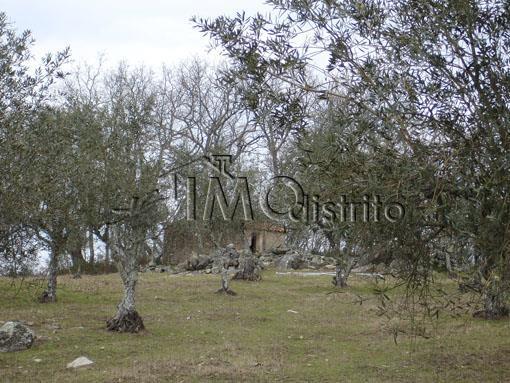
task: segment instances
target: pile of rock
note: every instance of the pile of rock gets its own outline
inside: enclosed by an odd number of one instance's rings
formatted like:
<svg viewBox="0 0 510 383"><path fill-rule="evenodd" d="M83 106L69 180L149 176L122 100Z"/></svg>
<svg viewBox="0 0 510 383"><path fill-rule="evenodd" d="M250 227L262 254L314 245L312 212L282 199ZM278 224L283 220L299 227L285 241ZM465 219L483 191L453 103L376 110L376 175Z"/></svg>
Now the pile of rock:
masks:
<svg viewBox="0 0 510 383"><path fill-rule="evenodd" d="M280 258L271 252L267 252L269 253L263 253L258 256L259 263L260 262L263 266L264 267L268 267L275 266L276 261Z"/></svg>
<svg viewBox="0 0 510 383"><path fill-rule="evenodd" d="M210 255L205 255L193 254L191 258L177 266L178 269L182 269L188 271L199 271L207 269L212 268L216 261L218 268L219 264L218 252Z"/></svg>
<svg viewBox="0 0 510 383"><path fill-rule="evenodd" d="M296 249L278 248L270 252L261 254L259 258L263 265L267 267L270 266L274 266L280 270L313 269L315 270L320 269L334 269L336 264L336 258L324 256L318 254L314 254L309 252L302 252Z"/></svg>
<svg viewBox="0 0 510 383"><path fill-rule="evenodd" d="M172 272L172 268L169 266L162 265L158 265L152 262L151 262L146 266L141 268L140 271L143 272L153 272L157 273Z"/></svg>
<svg viewBox="0 0 510 383"><path fill-rule="evenodd" d="M309 254L305 254L305 262L306 268L313 269L323 269L321 268L330 269L335 269L337 261L335 258L321 255L308 253Z"/></svg>
<svg viewBox="0 0 510 383"><path fill-rule="evenodd" d="M288 270L307 269L318 270L323 269L334 270L336 263L335 258L284 247L280 247L264 253L255 255L249 250L242 250L238 252L232 245L220 249L209 255L195 253L187 260L174 267L150 264L142 271L178 273L195 273L220 274L222 270L222 261L227 253L225 252L235 252L234 258L239 260L242 266L254 270L258 273L263 269L267 267L275 267L281 270Z"/></svg>
<svg viewBox="0 0 510 383"><path fill-rule="evenodd" d="M240 256L238 269L234 275L232 279L236 280L240 280L257 281L261 280L261 272L264 266L260 260L256 257L249 251L246 251Z"/></svg>
<svg viewBox="0 0 510 383"><path fill-rule="evenodd" d="M295 250L291 250L286 253L277 259L276 264L277 268L283 270L294 269L299 269L304 268L305 264L305 255Z"/></svg>

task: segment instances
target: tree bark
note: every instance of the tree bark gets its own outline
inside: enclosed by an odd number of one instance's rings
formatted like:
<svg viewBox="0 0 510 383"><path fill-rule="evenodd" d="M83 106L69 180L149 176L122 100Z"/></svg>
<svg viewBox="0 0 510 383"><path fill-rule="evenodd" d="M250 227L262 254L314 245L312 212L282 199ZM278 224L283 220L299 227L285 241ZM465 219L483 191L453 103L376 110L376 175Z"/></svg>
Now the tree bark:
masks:
<svg viewBox="0 0 510 383"><path fill-rule="evenodd" d="M74 269L73 277L76 278L81 278L81 271L82 265L84 261L81 248L77 248L70 251L72 263L73 271Z"/></svg>
<svg viewBox="0 0 510 383"><path fill-rule="evenodd" d="M48 267L48 279L47 288L42 294L40 298L40 303L51 303L56 302L57 277L58 265L58 258L60 254L60 245L56 244L53 244L50 254L50 261Z"/></svg>
<svg viewBox="0 0 510 383"><path fill-rule="evenodd" d="M474 313L475 317L487 319L491 320L505 318L509 316L510 311L508 306L504 298L504 294L500 287L496 281L490 281L488 285L483 287L482 294L483 306L483 310Z"/></svg>
<svg viewBox="0 0 510 383"><path fill-rule="evenodd" d="M239 255L232 244L230 244L224 249L220 249L221 255L222 263L221 284L221 288L216 292L230 295L237 295L234 291L230 289L229 285L228 276L228 269L231 267L237 268L239 265Z"/></svg>
<svg viewBox="0 0 510 383"><path fill-rule="evenodd" d="M486 319L498 319L508 317L509 311L508 307L503 300L500 294L493 294L490 292L485 294L484 295L484 313Z"/></svg>
<svg viewBox="0 0 510 383"><path fill-rule="evenodd" d="M447 271L447 274L448 278L452 279L457 277L457 276L453 269L451 259L450 253L447 250L445 253L445 263Z"/></svg>
<svg viewBox="0 0 510 383"><path fill-rule="evenodd" d="M113 248L113 253L117 263L124 289L124 294L120 303L117 307L117 312L113 318L107 320L107 329L111 331L135 333L145 329L143 321L141 317L136 310L135 305L135 292L138 276L139 243L131 243L131 245L126 246L117 228L114 227L112 231L110 241Z"/></svg>
<svg viewBox="0 0 510 383"><path fill-rule="evenodd" d="M110 254L109 235L110 237L109 232L110 230L108 225L107 224L105 231L104 237L105 243L105 263L108 264L110 263Z"/></svg>
<svg viewBox="0 0 510 383"><path fill-rule="evenodd" d="M445 263L448 274L450 275L452 272L451 258L449 252L445 252Z"/></svg>
<svg viewBox="0 0 510 383"><path fill-rule="evenodd" d="M356 263L353 259L348 259L346 263L348 265L344 266L339 264L337 264L335 271L335 275L332 282L336 287L344 288L348 286L347 283L348 278L350 274Z"/></svg>
<svg viewBox="0 0 510 383"><path fill-rule="evenodd" d="M239 253L235 249L234 244L228 244L224 249L220 249L220 254L222 267L221 280L221 289L218 290L217 293L221 293L229 295L237 295L234 291L230 289L229 285L228 276L228 270L230 267L237 268L239 267Z"/></svg>
<svg viewBox="0 0 510 383"><path fill-rule="evenodd" d="M337 263L335 270L335 275L332 281L333 285L337 287L343 288L347 287L347 281L351 271L355 266L357 262L351 255L351 251L352 247L348 244L342 255L335 242L331 230L325 230L324 233L326 237L329 242L331 249L336 253L338 258Z"/></svg>
<svg viewBox="0 0 510 383"><path fill-rule="evenodd" d="M123 297L117 308L117 312L114 317L107 321L107 328L109 331L128 332L135 333L140 331L145 328L141 317L136 310L135 305L135 291L138 278L138 272L136 262L128 257L128 259L118 262L119 271L123 283L124 291Z"/></svg>
<svg viewBox="0 0 510 383"><path fill-rule="evenodd" d="M109 243L112 251L112 255L118 266L119 273L121 277L124 289L124 296L117 308L117 312L113 318L107 320L107 329L111 331L135 333L145 329L143 321L141 317L136 310L135 305L135 290L138 279L138 270L141 257L146 244L146 239L150 229L153 215L149 213L155 214L155 210L150 210L157 202L161 201L158 190L149 193L142 199L136 196L132 197L129 209L127 213L123 212L123 219L112 225L109 235Z"/></svg>
<svg viewBox="0 0 510 383"><path fill-rule="evenodd" d="M90 265L94 266L95 262L95 257L94 242L94 238L93 231L89 229L88 236L89 256L89 261Z"/></svg>
<svg viewBox="0 0 510 383"><path fill-rule="evenodd" d="M343 288L347 287L347 281L351 270L354 266L354 262L351 260L347 262L347 266L342 265L342 260L338 260L335 270L335 275L332 280L333 285L337 287ZM332 231L324 228L324 227L320 222L319 225L323 230L325 236L329 243L330 249L335 253L337 257L341 257L341 254L334 239ZM348 258L348 254L350 254L350 247L348 247L346 252Z"/></svg>
<svg viewBox="0 0 510 383"><path fill-rule="evenodd" d="M347 287L347 279L348 277L341 266L337 265L335 271L335 275L333 279L333 283L336 287L340 287L342 288Z"/></svg>
<svg viewBox="0 0 510 383"><path fill-rule="evenodd" d="M224 267L223 267L221 275L221 288L216 292L220 294L233 295L237 295L234 291L230 289L229 285L228 276L228 268Z"/></svg>

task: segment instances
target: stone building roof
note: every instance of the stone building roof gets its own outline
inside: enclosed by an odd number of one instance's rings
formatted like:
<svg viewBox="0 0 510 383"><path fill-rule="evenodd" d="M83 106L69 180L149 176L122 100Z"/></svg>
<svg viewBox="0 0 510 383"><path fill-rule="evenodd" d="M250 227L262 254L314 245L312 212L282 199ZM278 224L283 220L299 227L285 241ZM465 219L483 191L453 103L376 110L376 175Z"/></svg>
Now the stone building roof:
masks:
<svg viewBox="0 0 510 383"><path fill-rule="evenodd" d="M277 223L269 222L257 222L253 221L251 222L244 222L243 226L244 230L261 231L273 232L282 233L286 233L286 227Z"/></svg>

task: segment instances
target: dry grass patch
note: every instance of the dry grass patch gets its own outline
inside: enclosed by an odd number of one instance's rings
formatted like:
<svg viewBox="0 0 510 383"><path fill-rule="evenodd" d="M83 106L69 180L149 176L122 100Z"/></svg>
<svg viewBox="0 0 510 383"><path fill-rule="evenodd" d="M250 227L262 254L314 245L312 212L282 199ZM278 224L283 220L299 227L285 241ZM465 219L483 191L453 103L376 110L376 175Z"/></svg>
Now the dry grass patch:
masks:
<svg viewBox="0 0 510 383"><path fill-rule="evenodd" d="M7 279L0 279L0 286L6 293L0 299L0 322L15 319L31 322L35 332L43 338L29 351L0 355L0 382L168 382L282 381L337 382L429 382L433 381L488 382L508 381L510 374L510 327L508 321L489 322L473 319L467 316L456 318L442 317L429 339L415 338L401 334L396 345L388 327L392 324L375 314L377 302L370 293L372 283L364 279L353 279L352 286L341 292L334 290L328 277L277 276L272 270L266 270L261 282L232 281L232 288L239 294L233 297L214 294L219 286L219 277L214 275L178 276L163 274L143 274L140 278L138 294L138 310L143 317L148 331L136 335L110 333L105 330L105 320L113 314L121 295L120 278L116 275L86 276L77 280L65 276L59 278L59 294L57 304L38 305L35 298L44 284L26 280L22 286ZM82 354L95 361L93 366L77 371L68 371L65 365ZM359 296L368 299L359 304Z"/></svg>

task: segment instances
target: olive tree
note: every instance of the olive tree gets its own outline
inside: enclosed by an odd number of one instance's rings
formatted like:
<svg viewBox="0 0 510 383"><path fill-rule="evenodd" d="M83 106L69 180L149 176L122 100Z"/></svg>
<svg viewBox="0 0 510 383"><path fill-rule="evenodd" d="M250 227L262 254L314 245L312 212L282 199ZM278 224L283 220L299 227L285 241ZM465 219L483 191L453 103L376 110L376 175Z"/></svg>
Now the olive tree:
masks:
<svg viewBox="0 0 510 383"><path fill-rule="evenodd" d="M5 13L0 13L0 53L2 65L0 67L0 166L2 170L2 182L0 186L0 207L3 225L22 227L25 233L29 231L49 247L51 253L46 297L51 301L55 301L56 275L55 259L61 254L66 235L65 218L69 204L69 186L66 166L70 161L59 164L63 157L58 157L60 149L65 146L66 136L57 134L56 129L45 129L58 119L49 104L53 101L52 86L56 80L65 77L61 69L70 54L67 49L55 55L48 54L37 69L32 70L30 47L34 42L30 32L26 31L18 35L8 21Z"/></svg>
<svg viewBox="0 0 510 383"><path fill-rule="evenodd" d="M420 207L421 213L408 218L406 227L379 226L369 234L374 247L398 257L407 272L406 282L426 288L431 280L431 259L436 243L443 239L469 244L475 264L472 270L482 301L484 317L495 318L508 314L509 270L509 230L510 207L507 200L509 180L509 82L510 60L505 51L510 42L510 13L505 2L493 0L434 1L410 0L386 1L359 0L337 1L324 0L310 1L271 0L276 16L253 16L219 17L213 20L197 20L199 28L210 35L232 60L231 78L249 79L259 89L271 78L277 78L296 88L315 94L327 101L343 100L350 108L363 113L367 133L377 135L380 141L377 152L381 161L373 168L382 176L384 192L408 196L413 208ZM306 70L311 67L323 81L312 84ZM391 167L395 159L399 164L397 173Z"/></svg>

